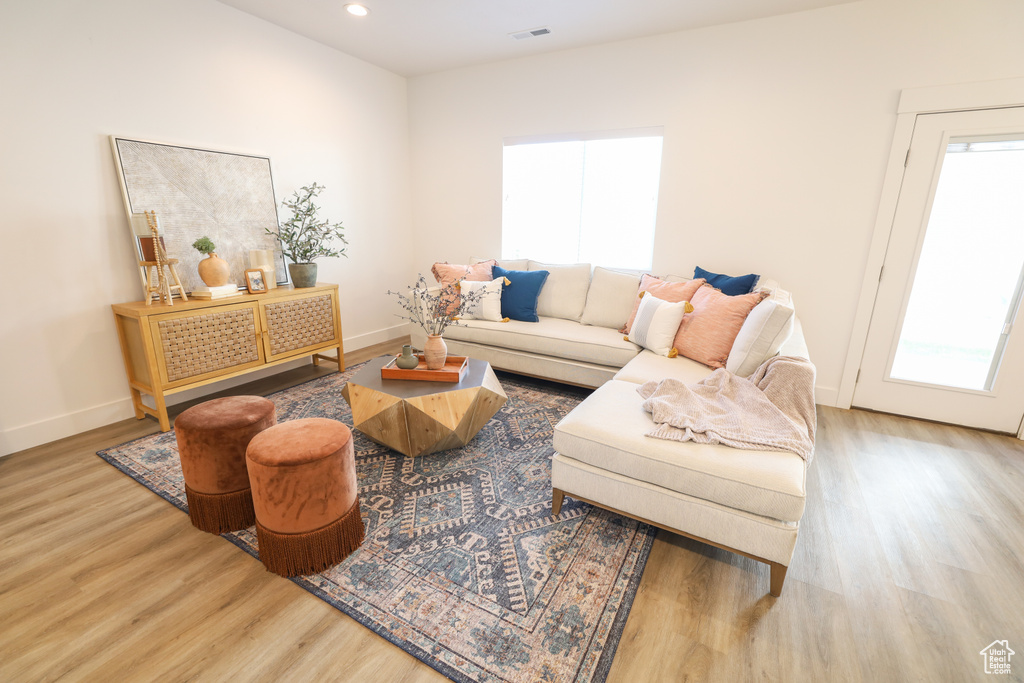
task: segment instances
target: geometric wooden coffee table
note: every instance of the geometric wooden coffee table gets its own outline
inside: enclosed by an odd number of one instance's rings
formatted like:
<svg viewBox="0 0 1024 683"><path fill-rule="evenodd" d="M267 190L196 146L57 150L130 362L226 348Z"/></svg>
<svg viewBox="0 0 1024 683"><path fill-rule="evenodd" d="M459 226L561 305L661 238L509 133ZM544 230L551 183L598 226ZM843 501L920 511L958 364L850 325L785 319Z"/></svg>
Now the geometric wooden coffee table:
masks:
<svg viewBox="0 0 1024 683"><path fill-rule="evenodd" d="M382 379L379 369L395 357L385 356L370 361L348 381L341 392L351 407L354 427L374 441L409 456L417 456L466 445L506 402L507 397L488 362L470 358L466 375L458 383L408 380Z"/></svg>

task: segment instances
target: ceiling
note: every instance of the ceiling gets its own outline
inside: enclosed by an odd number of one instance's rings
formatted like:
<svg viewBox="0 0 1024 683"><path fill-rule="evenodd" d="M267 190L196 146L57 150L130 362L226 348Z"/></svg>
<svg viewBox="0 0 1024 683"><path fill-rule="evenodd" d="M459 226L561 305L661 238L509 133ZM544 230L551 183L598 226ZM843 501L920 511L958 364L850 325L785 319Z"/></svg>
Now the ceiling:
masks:
<svg viewBox="0 0 1024 683"><path fill-rule="evenodd" d="M344 11L345 0L218 0L223 3L406 77L493 61L608 42L741 21L842 4L855 0L362 0L371 13L363 19ZM548 26L551 34L515 40L508 34Z"/></svg>

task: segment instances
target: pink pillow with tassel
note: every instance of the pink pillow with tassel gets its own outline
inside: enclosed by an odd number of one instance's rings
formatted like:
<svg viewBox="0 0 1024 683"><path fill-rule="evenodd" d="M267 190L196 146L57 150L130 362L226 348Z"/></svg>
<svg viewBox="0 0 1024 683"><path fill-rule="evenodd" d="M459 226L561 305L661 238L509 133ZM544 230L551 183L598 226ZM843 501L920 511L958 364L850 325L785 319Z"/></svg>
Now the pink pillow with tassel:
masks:
<svg viewBox="0 0 1024 683"><path fill-rule="evenodd" d="M624 328L619 331L627 335L631 332L644 291L664 301L671 303L677 303L683 301L691 301L694 294L706 281L702 278L681 282L669 282L656 277L644 274L641 279L637 297L634 303L633 309Z"/></svg>
<svg viewBox="0 0 1024 683"><path fill-rule="evenodd" d="M746 295L730 296L706 284L698 289L690 300L695 310L684 316L674 341L674 348L682 355L714 368L724 368L736 337L751 310L770 293L763 291L756 291Z"/></svg>
<svg viewBox="0 0 1024 683"><path fill-rule="evenodd" d="M459 265L444 263L435 263L430 270L438 283L444 287L463 280L491 282L493 266L497 264L496 260L491 259L471 265ZM459 294L455 294L451 301L447 304L446 313L450 315L456 311L460 302Z"/></svg>

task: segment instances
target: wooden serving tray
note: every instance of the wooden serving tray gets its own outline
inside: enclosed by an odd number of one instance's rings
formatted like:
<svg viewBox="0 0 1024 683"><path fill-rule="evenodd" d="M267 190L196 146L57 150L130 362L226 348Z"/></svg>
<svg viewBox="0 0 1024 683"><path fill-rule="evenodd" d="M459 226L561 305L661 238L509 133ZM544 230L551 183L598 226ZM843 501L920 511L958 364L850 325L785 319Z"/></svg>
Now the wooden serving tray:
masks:
<svg viewBox="0 0 1024 683"><path fill-rule="evenodd" d="M413 380L443 382L460 382L468 370L468 358L464 356L447 356L444 367L438 370L428 370L423 354L416 354L419 360L418 368L411 369L402 369L395 366L397 356L381 368L381 379Z"/></svg>

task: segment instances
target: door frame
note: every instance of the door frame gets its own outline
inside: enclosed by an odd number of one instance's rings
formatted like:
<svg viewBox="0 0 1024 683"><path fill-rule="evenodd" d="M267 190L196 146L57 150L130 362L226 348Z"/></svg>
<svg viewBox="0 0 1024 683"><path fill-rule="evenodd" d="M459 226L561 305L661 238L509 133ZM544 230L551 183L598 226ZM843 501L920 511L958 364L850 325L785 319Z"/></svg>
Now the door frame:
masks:
<svg viewBox="0 0 1024 683"><path fill-rule="evenodd" d="M896 124L882 188L880 202L870 245L848 350L836 401L836 407L850 409L866 343L890 236L892 229L917 116L924 114L1024 106L1024 78L906 89L902 90L897 108ZM1024 439L1024 427L1017 437Z"/></svg>

